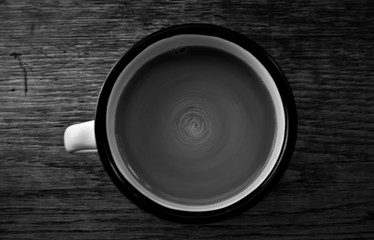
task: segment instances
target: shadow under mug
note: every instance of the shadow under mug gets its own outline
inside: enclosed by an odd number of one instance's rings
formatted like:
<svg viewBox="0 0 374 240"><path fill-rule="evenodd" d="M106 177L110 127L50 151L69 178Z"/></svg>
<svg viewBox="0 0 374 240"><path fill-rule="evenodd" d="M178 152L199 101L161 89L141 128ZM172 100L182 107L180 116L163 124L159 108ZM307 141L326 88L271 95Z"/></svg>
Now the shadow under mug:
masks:
<svg viewBox="0 0 374 240"><path fill-rule="evenodd" d="M110 72L100 92L94 121L72 125L66 129L64 139L67 152L87 152L98 151L102 162L111 179L123 194L140 207L158 216L171 220L185 222L210 222L226 218L243 211L261 200L281 178L292 155L296 139L297 123L295 102L286 78L276 63L265 51L250 39L232 30L209 24L186 24L166 28L150 35L136 44L120 58Z"/></svg>

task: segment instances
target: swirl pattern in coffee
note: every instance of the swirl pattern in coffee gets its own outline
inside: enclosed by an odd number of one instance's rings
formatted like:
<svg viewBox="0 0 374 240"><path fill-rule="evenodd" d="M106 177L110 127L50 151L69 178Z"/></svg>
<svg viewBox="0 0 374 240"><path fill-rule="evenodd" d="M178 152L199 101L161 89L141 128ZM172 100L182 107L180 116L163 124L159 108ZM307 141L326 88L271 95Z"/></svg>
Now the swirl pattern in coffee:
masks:
<svg viewBox="0 0 374 240"><path fill-rule="evenodd" d="M169 132L170 136L172 136L172 140L177 142L184 147L189 151L203 152L214 144L215 135L216 131L213 130L214 124L213 120L212 113L202 105L200 99L193 99L186 100L186 98L181 98L177 104L170 109L170 113L167 118L167 125L170 127Z"/></svg>
<svg viewBox="0 0 374 240"><path fill-rule="evenodd" d="M150 191L161 198L182 204L197 205L205 205L222 201L245 189L256 177L265 165L275 137L276 123L274 107L270 95L258 75L248 65L229 53L214 48L193 46L159 55L142 66L132 78L122 95L116 111L115 129L122 156L138 181Z"/></svg>

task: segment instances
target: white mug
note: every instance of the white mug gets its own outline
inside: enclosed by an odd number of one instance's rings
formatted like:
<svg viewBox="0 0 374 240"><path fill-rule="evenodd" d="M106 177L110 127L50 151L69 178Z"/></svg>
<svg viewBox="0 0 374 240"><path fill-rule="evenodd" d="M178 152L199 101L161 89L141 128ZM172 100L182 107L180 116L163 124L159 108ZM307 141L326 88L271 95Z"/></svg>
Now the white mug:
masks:
<svg viewBox="0 0 374 240"><path fill-rule="evenodd" d="M241 212L261 200L278 181L284 172L292 155L296 139L297 123L295 102L290 88L284 75L277 64L261 47L245 36L226 28L205 24L184 24L163 29L143 39L121 57L109 74L101 90L97 106L95 120L70 126L65 131L64 141L67 152L98 152L105 168L112 180L122 193L140 207L158 216L176 221L191 222L206 222L219 220Z"/></svg>

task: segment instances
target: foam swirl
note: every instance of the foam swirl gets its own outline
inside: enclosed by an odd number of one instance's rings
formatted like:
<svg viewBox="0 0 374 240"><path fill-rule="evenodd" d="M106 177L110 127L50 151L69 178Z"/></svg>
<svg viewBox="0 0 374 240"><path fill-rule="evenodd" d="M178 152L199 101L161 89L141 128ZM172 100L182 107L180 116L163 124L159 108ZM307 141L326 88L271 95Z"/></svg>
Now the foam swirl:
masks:
<svg viewBox="0 0 374 240"><path fill-rule="evenodd" d="M216 137L216 125L212 118L213 112L208 106L204 106L201 99L192 97L182 97L171 107L168 119L169 125L171 129L170 133L173 139L179 143L181 147L188 151L207 151L212 148Z"/></svg>

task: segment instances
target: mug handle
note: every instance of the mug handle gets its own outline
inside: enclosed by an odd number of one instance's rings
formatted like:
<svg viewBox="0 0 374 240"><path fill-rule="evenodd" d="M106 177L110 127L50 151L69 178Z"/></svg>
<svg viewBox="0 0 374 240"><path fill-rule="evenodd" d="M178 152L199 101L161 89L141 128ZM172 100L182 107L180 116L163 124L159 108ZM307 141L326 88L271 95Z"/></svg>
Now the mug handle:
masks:
<svg viewBox="0 0 374 240"><path fill-rule="evenodd" d="M69 126L65 131L64 136L64 143L66 151L70 153L82 153L97 152L97 148L96 144L94 126L94 120L85 122Z"/></svg>

